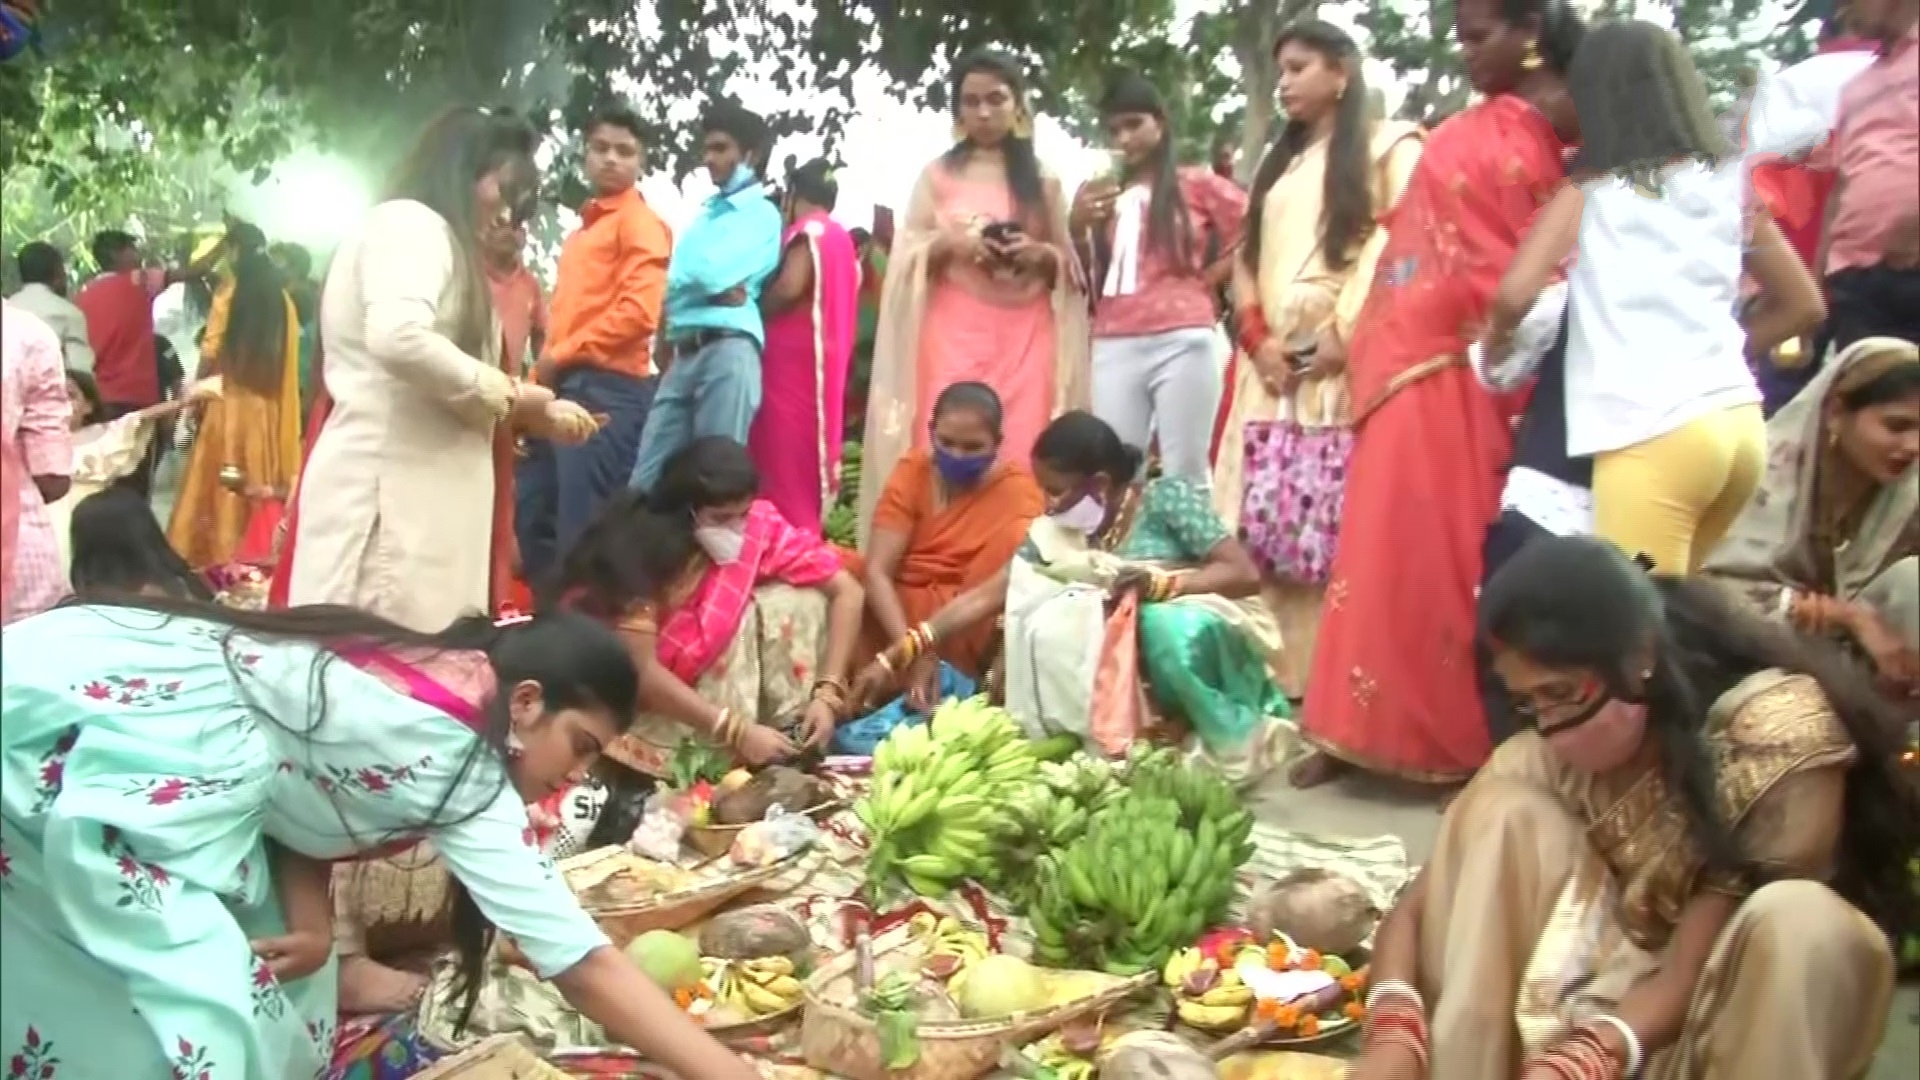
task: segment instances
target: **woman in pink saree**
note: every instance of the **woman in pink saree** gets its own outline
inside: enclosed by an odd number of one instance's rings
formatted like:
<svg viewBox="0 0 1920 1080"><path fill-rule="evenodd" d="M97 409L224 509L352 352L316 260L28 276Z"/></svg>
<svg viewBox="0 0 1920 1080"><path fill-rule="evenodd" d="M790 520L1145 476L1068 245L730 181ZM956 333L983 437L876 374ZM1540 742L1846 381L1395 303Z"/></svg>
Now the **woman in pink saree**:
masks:
<svg viewBox="0 0 1920 1080"><path fill-rule="evenodd" d="M859 500L861 538L868 534L876 505L893 467L907 450L926 447L933 403L943 388L965 380L992 387L1004 406L1004 457L1024 462L1040 432L1055 415L1088 405L1089 363L1088 315L1080 269L1071 251L1060 182L1044 172L1035 154L1022 76L1013 58L989 51L961 57L949 77L957 143L924 169L891 252L876 337Z"/></svg>
<svg viewBox="0 0 1920 1080"><path fill-rule="evenodd" d="M763 399L749 436L749 450L761 477L760 493L795 528L813 535L821 534L823 513L838 494L847 376L856 331L860 272L855 246L847 231L829 217L837 200L837 187L825 162L816 160L794 171L788 178L784 211L788 219L780 268L761 296L767 332L762 365Z"/></svg>

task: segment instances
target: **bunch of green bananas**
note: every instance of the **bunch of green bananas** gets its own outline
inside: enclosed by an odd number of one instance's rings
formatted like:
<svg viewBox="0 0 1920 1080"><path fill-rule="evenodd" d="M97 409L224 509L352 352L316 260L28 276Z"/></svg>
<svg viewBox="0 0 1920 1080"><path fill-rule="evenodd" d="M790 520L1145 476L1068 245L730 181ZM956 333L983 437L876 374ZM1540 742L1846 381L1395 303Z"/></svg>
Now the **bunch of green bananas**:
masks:
<svg viewBox="0 0 1920 1080"><path fill-rule="evenodd" d="M1189 826L1184 805L1163 791L1171 787L1192 793L1198 805L1211 805L1209 775L1171 758L1149 765L1146 775L1156 777L1144 786L1135 778L1143 758L1134 758L1124 793L1096 815L1083 834L1069 845L1036 861L1032 899L1026 913L1033 925L1036 961L1047 966L1092 968L1126 976L1162 967L1175 947L1192 943L1205 929L1223 920L1234 895L1235 873L1250 855L1251 814L1231 802L1202 814ZM1189 779L1179 773L1202 772Z"/></svg>
<svg viewBox="0 0 1920 1080"><path fill-rule="evenodd" d="M937 708L927 724L898 726L875 750L871 789L853 808L872 836L866 883L872 899L879 900L888 881L895 875L917 894L930 897L945 896L962 879L987 877L993 870L995 853L1016 825L1010 806L1015 795L1033 785L1040 757L1008 713L978 697L964 701L950 699Z"/></svg>
<svg viewBox="0 0 1920 1080"><path fill-rule="evenodd" d="M1235 868L1244 864L1255 854L1250 838L1253 815L1242 806L1240 795L1222 774L1208 766L1183 760L1178 751L1165 746L1152 748L1137 743L1129 756L1126 772L1127 789L1131 794L1170 799L1179 807L1181 824L1187 830L1197 830L1203 821L1212 819L1224 837L1230 840Z"/></svg>
<svg viewBox="0 0 1920 1080"><path fill-rule="evenodd" d="M1046 853L1066 848L1085 831L1094 814L1119 798L1122 792L1112 765L1104 759L1078 755L1065 762L1041 761L1038 776L1041 782L1014 793L1009 804L1014 826L999 848L998 857L983 879L1020 907L1032 903L1034 862Z"/></svg>

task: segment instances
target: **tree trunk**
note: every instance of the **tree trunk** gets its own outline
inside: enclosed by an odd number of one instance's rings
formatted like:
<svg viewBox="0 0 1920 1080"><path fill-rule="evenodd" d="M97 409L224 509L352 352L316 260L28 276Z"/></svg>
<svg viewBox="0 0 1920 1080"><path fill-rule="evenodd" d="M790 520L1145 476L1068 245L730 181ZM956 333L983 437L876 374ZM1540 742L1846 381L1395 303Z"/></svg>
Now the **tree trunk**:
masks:
<svg viewBox="0 0 1920 1080"><path fill-rule="evenodd" d="M1299 19L1313 17L1321 0L1237 0L1233 13L1233 52L1241 70L1246 106L1241 137L1241 152L1237 170L1242 183L1249 184L1269 141L1269 132L1275 118L1278 73L1273 54L1274 41L1281 29Z"/></svg>

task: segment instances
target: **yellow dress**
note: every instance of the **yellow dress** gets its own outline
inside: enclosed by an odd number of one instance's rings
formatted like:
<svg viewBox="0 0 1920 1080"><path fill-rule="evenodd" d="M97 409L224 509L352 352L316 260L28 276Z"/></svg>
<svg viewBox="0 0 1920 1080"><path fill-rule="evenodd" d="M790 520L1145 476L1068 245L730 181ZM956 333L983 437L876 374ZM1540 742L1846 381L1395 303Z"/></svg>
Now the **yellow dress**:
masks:
<svg viewBox="0 0 1920 1080"><path fill-rule="evenodd" d="M299 324L292 299L282 292L285 314L279 385L272 394L262 394L226 379L221 396L205 406L168 528L169 541L190 566L199 571L231 562L247 527L254 502L223 485L220 473L230 465L238 468L248 489L267 488L285 495L300 464ZM202 376L220 374L221 351L230 313L233 285L229 280L216 295L202 341Z"/></svg>

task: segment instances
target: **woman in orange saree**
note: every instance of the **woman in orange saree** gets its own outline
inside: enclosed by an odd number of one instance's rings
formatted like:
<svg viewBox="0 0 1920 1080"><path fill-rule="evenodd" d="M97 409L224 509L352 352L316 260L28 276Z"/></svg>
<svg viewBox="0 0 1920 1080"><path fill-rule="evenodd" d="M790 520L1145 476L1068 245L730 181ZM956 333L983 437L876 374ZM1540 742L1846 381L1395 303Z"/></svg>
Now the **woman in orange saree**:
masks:
<svg viewBox="0 0 1920 1080"><path fill-rule="evenodd" d="M1487 97L1434 130L1399 202L1385 219L1388 240L1352 343L1348 363L1356 438L1345 490L1343 520L1307 688L1303 731L1320 752L1295 767L1296 787L1324 782L1344 764L1427 783L1463 781L1486 760L1491 748L1478 695L1473 654L1473 614L1486 531L1493 522L1512 443L1512 421L1525 406L1525 393L1499 399L1481 388L1464 360L1498 283L1532 217L1564 180L1562 133L1577 129L1563 81L1583 26L1564 0L1461 0L1455 28L1473 83Z"/></svg>
<svg viewBox="0 0 1920 1080"><path fill-rule="evenodd" d="M858 655L865 659L873 657L964 592L1003 572L1045 503L1042 491L1026 467L999 454L1002 437L1000 400L984 382L960 382L943 389L933 408L930 449L912 450L893 471L880 498L865 562L868 614ZM952 634L904 673L905 688L929 698L942 660L976 680L990 663L991 623L984 623L965 632Z"/></svg>

